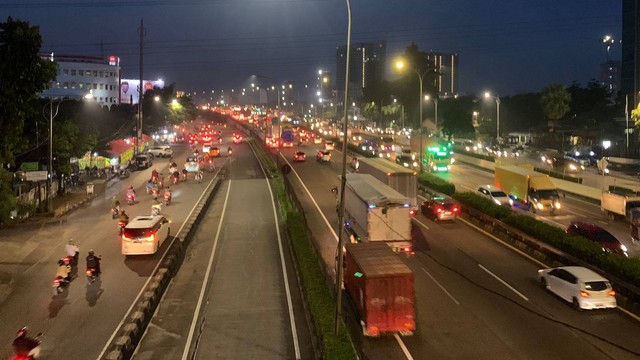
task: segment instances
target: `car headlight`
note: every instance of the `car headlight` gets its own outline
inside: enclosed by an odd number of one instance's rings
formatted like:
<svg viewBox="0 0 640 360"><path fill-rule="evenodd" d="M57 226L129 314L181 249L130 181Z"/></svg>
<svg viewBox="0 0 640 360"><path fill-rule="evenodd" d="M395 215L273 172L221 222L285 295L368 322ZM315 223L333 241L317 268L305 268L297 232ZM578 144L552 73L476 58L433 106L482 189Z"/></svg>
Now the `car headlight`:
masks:
<svg viewBox="0 0 640 360"><path fill-rule="evenodd" d="M496 199L494 199L494 201L497 205L501 205L500 201L499 201Z"/></svg>
<svg viewBox="0 0 640 360"><path fill-rule="evenodd" d="M418 165L418 163L414 161L413 164L414 167L417 167Z"/></svg>
<svg viewBox="0 0 640 360"><path fill-rule="evenodd" d="M570 164L569 167L570 170L575 171L577 170L577 168L574 164Z"/></svg>
<svg viewBox="0 0 640 360"><path fill-rule="evenodd" d="M515 204L514 203L513 199L509 199L509 204L511 205Z"/></svg>
<svg viewBox="0 0 640 360"><path fill-rule="evenodd" d="M544 206L542 203L537 203L536 206L538 209L543 210Z"/></svg>
<svg viewBox="0 0 640 360"><path fill-rule="evenodd" d="M561 207L561 203L559 202L555 202L555 204L554 204L556 209L560 209Z"/></svg>
<svg viewBox="0 0 640 360"><path fill-rule="evenodd" d="M628 251L626 246L621 244L620 248L623 252L627 252Z"/></svg>
<svg viewBox="0 0 640 360"><path fill-rule="evenodd" d="M455 159L453 158L451 158L450 162L452 165L455 161Z"/></svg>

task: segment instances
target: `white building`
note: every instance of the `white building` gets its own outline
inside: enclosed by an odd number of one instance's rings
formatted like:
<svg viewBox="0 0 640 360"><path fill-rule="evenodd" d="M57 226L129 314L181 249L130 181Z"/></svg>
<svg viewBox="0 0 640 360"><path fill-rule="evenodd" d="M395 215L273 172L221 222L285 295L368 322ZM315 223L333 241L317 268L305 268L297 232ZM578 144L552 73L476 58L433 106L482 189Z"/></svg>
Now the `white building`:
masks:
<svg viewBox="0 0 640 360"><path fill-rule="evenodd" d="M109 107L114 104L118 104L119 98L120 66L118 57L111 56L106 60L101 57L92 56L58 55L53 53L49 54L41 54L41 58L55 62L58 66L56 80L51 83L51 87L40 94L41 97L64 98L64 97L80 99L89 94L93 95L93 101L105 106Z"/></svg>

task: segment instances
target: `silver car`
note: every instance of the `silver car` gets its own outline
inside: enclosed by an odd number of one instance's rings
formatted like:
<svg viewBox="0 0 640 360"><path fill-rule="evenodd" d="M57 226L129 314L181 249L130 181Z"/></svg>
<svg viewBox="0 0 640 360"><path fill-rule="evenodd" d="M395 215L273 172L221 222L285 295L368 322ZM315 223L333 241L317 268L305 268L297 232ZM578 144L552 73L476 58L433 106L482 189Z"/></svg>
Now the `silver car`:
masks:
<svg viewBox="0 0 640 360"><path fill-rule="evenodd" d="M500 189L492 185L486 185L478 187L477 192L491 200L498 205L503 205L510 206L511 204L510 199L507 194Z"/></svg>

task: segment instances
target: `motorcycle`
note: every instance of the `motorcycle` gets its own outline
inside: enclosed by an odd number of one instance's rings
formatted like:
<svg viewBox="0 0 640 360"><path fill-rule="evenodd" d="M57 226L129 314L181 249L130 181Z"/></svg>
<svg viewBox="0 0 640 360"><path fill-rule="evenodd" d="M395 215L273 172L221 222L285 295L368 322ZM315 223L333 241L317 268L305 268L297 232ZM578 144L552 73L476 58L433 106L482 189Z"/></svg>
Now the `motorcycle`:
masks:
<svg viewBox="0 0 640 360"><path fill-rule="evenodd" d="M62 293L69 284L69 280L64 278L60 276L59 276L55 278L54 278L52 286L53 294L54 295L58 295Z"/></svg>
<svg viewBox="0 0 640 360"><path fill-rule="evenodd" d="M228 156L231 156L232 154L232 150L230 147L228 150Z"/></svg>
<svg viewBox="0 0 640 360"><path fill-rule="evenodd" d="M156 187L154 187L151 192L151 194L155 202L156 201L157 203L159 194L159 189Z"/></svg>
<svg viewBox="0 0 640 360"><path fill-rule="evenodd" d="M128 223L128 221L122 219L118 221L118 228L119 234L121 237L124 233L124 230L126 227Z"/></svg>
<svg viewBox="0 0 640 360"><path fill-rule="evenodd" d="M91 284L95 282L99 275L96 270L95 268L88 268L85 273L88 283Z"/></svg>
<svg viewBox="0 0 640 360"><path fill-rule="evenodd" d="M128 205L133 205L133 204L135 201L135 194L131 192L129 193L127 193L126 198L127 196L127 201Z"/></svg>
<svg viewBox="0 0 640 360"><path fill-rule="evenodd" d="M201 172L197 172L195 175L195 181L196 179L197 183L201 183L202 179L202 177L203 177Z"/></svg>
<svg viewBox="0 0 640 360"><path fill-rule="evenodd" d="M180 176L179 171L178 173L177 171L173 173L173 184L175 185L179 183L179 180Z"/></svg>
<svg viewBox="0 0 640 360"><path fill-rule="evenodd" d="M161 210L162 204L153 204L151 210L151 215L153 216L157 216L161 215Z"/></svg>
<svg viewBox="0 0 640 360"><path fill-rule="evenodd" d="M166 192L164 195L164 202L165 206L169 206L169 205L171 201L172 197L171 193Z"/></svg>
<svg viewBox="0 0 640 360"><path fill-rule="evenodd" d="M41 358L40 357L41 343L40 339L44 333L40 332L35 337L30 339L28 338L21 339L28 344L23 343L21 352L26 352L27 349L29 349L27 354L21 353L15 353L11 360L33 360ZM14 343L17 341L20 339L16 339Z"/></svg>

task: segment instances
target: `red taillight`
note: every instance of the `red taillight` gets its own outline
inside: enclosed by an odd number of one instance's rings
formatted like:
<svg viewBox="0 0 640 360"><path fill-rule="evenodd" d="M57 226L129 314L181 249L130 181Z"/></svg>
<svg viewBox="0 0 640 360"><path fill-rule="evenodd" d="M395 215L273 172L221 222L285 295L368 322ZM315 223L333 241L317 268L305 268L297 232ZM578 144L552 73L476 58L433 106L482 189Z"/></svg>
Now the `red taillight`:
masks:
<svg viewBox="0 0 640 360"><path fill-rule="evenodd" d="M155 238L155 234L151 234L151 235L143 239L145 241L149 242L153 242Z"/></svg>
<svg viewBox="0 0 640 360"><path fill-rule="evenodd" d="M582 290L580 293L580 296L583 297L587 298L591 296L590 295L587 291Z"/></svg>
<svg viewBox="0 0 640 360"><path fill-rule="evenodd" d="M617 293L613 290L609 290L607 293L607 295L611 296L615 296L616 294Z"/></svg>
<svg viewBox="0 0 640 360"><path fill-rule="evenodd" d="M416 212L415 210L410 210L410 214L409 212L410 217L411 217L415 216Z"/></svg>
<svg viewBox="0 0 640 360"><path fill-rule="evenodd" d="M407 322L409 323L405 323L404 326L407 330L412 330L412 331L416 329L415 322Z"/></svg>
<svg viewBox="0 0 640 360"><path fill-rule="evenodd" d="M439 207L437 209L436 207L436 212L439 213L443 211L443 209Z"/></svg>
<svg viewBox="0 0 640 360"><path fill-rule="evenodd" d="M458 207L454 207L453 210L453 212L459 212L459 208Z"/></svg>
<svg viewBox="0 0 640 360"><path fill-rule="evenodd" d="M93 275L93 271L91 269L87 269L89 270L86 270L86 275L91 276Z"/></svg>
<svg viewBox="0 0 640 360"><path fill-rule="evenodd" d="M60 283L60 279L56 278L55 280L54 278L53 284L55 285L59 285Z"/></svg>
<svg viewBox="0 0 640 360"><path fill-rule="evenodd" d="M372 336L378 336L379 334L379 329L375 326L370 326L369 328L368 326L367 332Z"/></svg>

